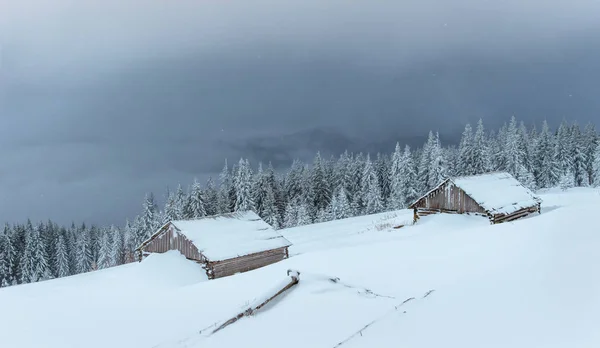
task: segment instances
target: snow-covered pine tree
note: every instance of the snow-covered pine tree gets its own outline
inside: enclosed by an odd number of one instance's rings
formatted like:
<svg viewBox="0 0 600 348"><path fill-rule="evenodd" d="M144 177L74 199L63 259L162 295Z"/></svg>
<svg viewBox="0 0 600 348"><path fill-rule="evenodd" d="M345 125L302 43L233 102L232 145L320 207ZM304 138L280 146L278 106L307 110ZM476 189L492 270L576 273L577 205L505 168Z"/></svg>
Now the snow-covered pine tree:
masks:
<svg viewBox="0 0 600 348"><path fill-rule="evenodd" d="M404 208L415 201L419 198L417 174L415 165L411 151L410 147L407 144L404 149L404 152L401 158L401 168L400 177L401 179L399 185L401 191L401 195L404 200L402 206Z"/></svg>
<svg viewBox="0 0 600 348"><path fill-rule="evenodd" d="M288 201L293 201L302 196L303 195L304 187L303 180L304 182L304 174L305 166L300 160L296 159L292 161L291 169L287 172L284 188Z"/></svg>
<svg viewBox="0 0 600 348"><path fill-rule="evenodd" d="M296 226L301 226L311 224L313 223L313 220L310 215L309 210L309 204L305 201L304 201L299 204L297 211L297 217Z"/></svg>
<svg viewBox="0 0 600 348"><path fill-rule="evenodd" d="M312 220L315 219L318 211L326 209L331 199L330 183L328 181L325 164L321 157L320 152L317 152L313 162L313 165L310 171L309 188L308 212Z"/></svg>
<svg viewBox="0 0 600 348"><path fill-rule="evenodd" d="M419 192L428 192L432 187L431 181L437 181L431 179L431 166L433 161L432 158L432 153L434 149L436 140L432 131L430 131L426 142L420 152L419 164L418 169L418 177L420 180Z"/></svg>
<svg viewBox="0 0 600 348"><path fill-rule="evenodd" d="M455 175L460 176L470 175L475 174L473 165L475 156L474 153L474 142L472 130L471 125L467 123L463 132L460 142L458 150L458 159L456 167L456 171Z"/></svg>
<svg viewBox="0 0 600 348"><path fill-rule="evenodd" d="M562 190L566 190L575 186L575 178L573 173L569 168L561 177L559 185Z"/></svg>
<svg viewBox="0 0 600 348"><path fill-rule="evenodd" d="M217 214L232 212L234 205L234 201L232 196L234 192L233 178L229 170L227 160L225 160L224 166L219 176L220 186L219 184L218 195Z"/></svg>
<svg viewBox="0 0 600 348"><path fill-rule="evenodd" d="M69 258L67 249L67 245L64 236L61 234L59 234L56 241L56 251L55 266L57 273L57 277L65 277L70 275Z"/></svg>
<svg viewBox="0 0 600 348"><path fill-rule="evenodd" d="M41 224L35 227L33 233L32 239L32 243L34 243L34 252L33 256L34 260L33 264L34 268L34 273L32 281L34 282L47 280L52 278L52 277L48 263L48 256L46 253L46 248L42 234L43 229Z"/></svg>
<svg viewBox="0 0 600 348"><path fill-rule="evenodd" d="M294 204L297 202L289 201L286 206L284 220L284 226L285 228L289 228L297 226L298 216L298 204Z"/></svg>
<svg viewBox="0 0 600 348"><path fill-rule="evenodd" d="M459 152L457 146L451 145L445 148L442 148L443 157L445 161L446 165L446 177L454 177L458 176L458 166L457 168Z"/></svg>
<svg viewBox="0 0 600 348"><path fill-rule="evenodd" d="M98 269L103 269L111 267L111 252L112 242L110 238L111 237L108 229L102 228L100 235L100 246L98 262Z"/></svg>
<svg viewBox="0 0 600 348"><path fill-rule="evenodd" d="M81 229L77 237L76 248L76 273L84 273L88 272L92 270L93 258L91 247L91 242L90 237L89 230L85 229Z"/></svg>
<svg viewBox="0 0 600 348"><path fill-rule="evenodd" d="M190 193L187 198L187 204L185 205L184 218L187 219L195 219L203 217L207 215L206 208L206 204L204 194L200 183L195 178L191 188Z"/></svg>
<svg viewBox="0 0 600 348"><path fill-rule="evenodd" d="M566 122L562 122L559 127L556 135L555 148L555 153L554 157L557 165L559 176L562 182L562 177L569 171L573 169L572 154L572 137L571 139L569 128Z"/></svg>
<svg viewBox="0 0 600 348"><path fill-rule="evenodd" d="M538 137L536 144L533 163L534 170L533 170L537 186L541 188L547 188L555 186L560 181L560 174L558 166L554 156L556 147L554 143L554 139L549 129L548 123L544 120L541 131Z"/></svg>
<svg viewBox="0 0 600 348"><path fill-rule="evenodd" d="M13 246L8 234L8 228L6 225L4 232L0 233L0 287L6 287L11 285L14 283L13 278L14 251Z"/></svg>
<svg viewBox="0 0 600 348"><path fill-rule="evenodd" d="M572 145L571 149L572 153L572 170L574 177L575 182L575 186L589 186L589 174L587 169L588 161L586 155L586 147L585 140L578 125L576 123L571 126L570 136L571 136Z"/></svg>
<svg viewBox="0 0 600 348"><path fill-rule="evenodd" d="M122 231L114 225L110 227L109 232L112 237L112 242L109 253L110 265L111 267L118 266L124 263L123 256L124 258L124 240Z"/></svg>
<svg viewBox="0 0 600 348"><path fill-rule="evenodd" d="M59 228L56 224L49 220L46 224L44 229L44 233L42 236L43 240L46 250L46 255L48 255L48 266L53 279L57 277L56 262L56 241L58 237Z"/></svg>
<svg viewBox="0 0 600 348"><path fill-rule="evenodd" d="M220 211L218 205L218 192L213 181L212 177L208 177L206 184L205 195L205 207L206 215L209 216L216 215Z"/></svg>
<svg viewBox="0 0 600 348"><path fill-rule="evenodd" d="M380 186L378 182L378 178L369 156L367 153L367 157L363 171L361 186L362 190L362 195L364 207L363 214L371 214L378 213L383 211L383 203L381 195Z"/></svg>
<svg viewBox="0 0 600 348"><path fill-rule="evenodd" d="M276 205L275 196L272 188L269 184L265 187L266 193L263 202L263 208L261 218L275 229L280 229L281 227L278 210Z"/></svg>
<svg viewBox="0 0 600 348"><path fill-rule="evenodd" d="M595 152L593 166L593 174L592 176L594 180L593 185L594 183L594 187L600 187L600 146L598 146Z"/></svg>
<svg viewBox="0 0 600 348"><path fill-rule="evenodd" d="M19 262L19 278L18 280L19 284L25 284L34 281L35 277L34 261L35 249L35 242L33 234L33 228L29 220L25 228L25 244L23 250L20 255Z"/></svg>
<svg viewBox="0 0 600 348"><path fill-rule="evenodd" d="M135 226L136 235L135 242L135 246L139 245L149 237L155 232L162 221L158 220L158 214L156 205L153 193L148 193L145 198L142 207L142 214L137 220Z"/></svg>
<svg viewBox="0 0 600 348"><path fill-rule="evenodd" d="M362 194L362 181L365 163L364 157L362 153L359 153L351 158L350 169L350 179L346 187L346 191L350 200L351 207L353 208L353 216L361 215L364 208L364 200Z"/></svg>
<svg viewBox="0 0 600 348"><path fill-rule="evenodd" d="M254 211L255 209L252 192L253 179L252 170L248 160L241 158L239 162L234 180L234 184L236 197L234 211Z"/></svg>
<svg viewBox="0 0 600 348"><path fill-rule="evenodd" d="M391 164L389 159L387 155L378 153L377 156L377 160L375 163L375 167L381 192L382 200L383 205L386 206L389 199L391 193L390 170Z"/></svg>
<svg viewBox="0 0 600 348"><path fill-rule="evenodd" d="M396 210L404 208L404 204L406 199L403 195L404 193L401 184L404 179L402 176L403 166L402 159L403 161L403 153L399 143L396 143L395 149L392 158L390 169L390 195L387 206L391 210Z"/></svg>
<svg viewBox="0 0 600 348"><path fill-rule="evenodd" d="M504 169L512 175L518 178L524 155L520 146L516 117L512 116L510 122L506 131L503 145L503 152L501 156L503 159L504 165Z"/></svg>
<svg viewBox="0 0 600 348"><path fill-rule="evenodd" d="M484 173L488 171L488 166L486 163L489 157L489 153L487 144L485 136L485 131L482 119L479 119L473 140L473 146L472 159L471 166L473 174L480 174Z"/></svg>
<svg viewBox="0 0 600 348"><path fill-rule="evenodd" d="M330 215L328 220L335 220L349 218L353 216L352 209L343 185L340 184L336 190L329 207L328 211Z"/></svg>
<svg viewBox="0 0 600 348"><path fill-rule="evenodd" d="M435 187L447 178L447 164L441 144L439 136L439 133L436 133L434 140L430 147L430 152L429 156L430 160L428 172L428 189Z"/></svg>
<svg viewBox="0 0 600 348"><path fill-rule="evenodd" d="M175 194L167 190L167 197L164 208L164 214L162 214L161 223L163 225L171 221L179 220L178 217ZM148 232L147 237L152 234L152 232Z"/></svg>

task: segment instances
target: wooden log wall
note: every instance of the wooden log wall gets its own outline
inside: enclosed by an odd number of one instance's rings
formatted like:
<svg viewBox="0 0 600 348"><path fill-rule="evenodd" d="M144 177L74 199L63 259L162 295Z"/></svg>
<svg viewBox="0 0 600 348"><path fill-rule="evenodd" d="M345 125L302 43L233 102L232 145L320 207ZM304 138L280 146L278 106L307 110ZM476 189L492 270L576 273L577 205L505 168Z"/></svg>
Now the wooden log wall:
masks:
<svg viewBox="0 0 600 348"><path fill-rule="evenodd" d="M288 257L288 247L275 249L221 261L211 262L213 261L208 261L206 265L208 277L213 279L232 275L236 273L246 272L252 270L271 264L278 262Z"/></svg>
<svg viewBox="0 0 600 348"><path fill-rule="evenodd" d="M435 190L431 192L416 203L414 207L419 209L419 215L422 215L421 210L426 209L438 212L456 212L460 214L467 212L477 213L486 215L486 211L473 199L461 189L453 184L452 182L448 181Z"/></svg>
<svg viewBox="0 0 600 348"><path fill-rule="evenodd" d="M528 207L516 211L510 214L500 214L492 216L492 223L497 224L516 220L537 212L540 213L540 205Z"/></svg>
<svg viewBox="0 0 600 348"><path fill-rule="evenodd" d="M146 253L163 253L172 250L177 250L183 254L186 258L200 261L204 261L204 259L194 244L182 234L177 232L176 228L172 225L168 225L164 230L146 245L142 250Z"/></svg>

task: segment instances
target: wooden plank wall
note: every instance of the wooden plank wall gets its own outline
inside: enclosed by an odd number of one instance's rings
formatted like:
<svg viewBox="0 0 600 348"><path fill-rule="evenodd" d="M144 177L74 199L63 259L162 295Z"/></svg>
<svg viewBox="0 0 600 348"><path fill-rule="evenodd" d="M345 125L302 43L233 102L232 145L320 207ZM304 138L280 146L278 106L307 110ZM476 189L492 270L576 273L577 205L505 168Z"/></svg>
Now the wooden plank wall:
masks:
<svg viewBox="0 0 600 348"><path fill-rule="evenodd" d="M144 252L157 253L163 253L172 250L179 250L186 258L194 260L203 261L205 260L194 244L182 234L178 233L174 226L170 225L163 232L147 244L143 249Z"/></svg>
<svg viewBox="0 0 600 348"><path fill-rule="evenodd" d="M207 273L211 279L223 277L238 273L245 272L278 262L288 257L288 247L275 249L221 261L213 262L209 261L206 266L207 270Z"/></svg>
<svg viewBox="0 0 600 348"><path fill-rule="evenodd" d="M466 212L486 214L486 211L473 199L469 196L461 189L450 182L447 182L415 204L415 208L420 208L419 211L424 210L443 212L456 212L461 214Z"/></svg>

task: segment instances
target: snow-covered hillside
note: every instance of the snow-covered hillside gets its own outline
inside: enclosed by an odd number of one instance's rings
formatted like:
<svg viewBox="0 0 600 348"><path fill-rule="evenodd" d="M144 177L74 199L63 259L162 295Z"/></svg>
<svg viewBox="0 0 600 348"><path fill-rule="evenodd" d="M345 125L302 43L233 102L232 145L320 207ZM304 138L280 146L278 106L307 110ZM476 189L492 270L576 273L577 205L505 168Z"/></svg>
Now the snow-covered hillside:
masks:
<svg viewBox="0 0 600 348"><path fill-rule="evenodd" d="M542 192L543 214L492 227L485 218L471 216L439 215L424 217L415 225L397 229L389 228L411 216L409 211L399 211L387 216L369 216L298 228L283 232L296 246L290 259L258 270L207 282L200 268L174 252L152 256L143 262L57 280L0 289L0 340L2 347L19 348L95 348L118 347L128 348L281 347L361 347L600 347L600 234L594 220L600 208L600 193L596 190L579 188L564 192L557 190ZM242 319L212 336L198 331L229 318L285 278L287 269L300 270L300 284L252 317Z"/></svg>

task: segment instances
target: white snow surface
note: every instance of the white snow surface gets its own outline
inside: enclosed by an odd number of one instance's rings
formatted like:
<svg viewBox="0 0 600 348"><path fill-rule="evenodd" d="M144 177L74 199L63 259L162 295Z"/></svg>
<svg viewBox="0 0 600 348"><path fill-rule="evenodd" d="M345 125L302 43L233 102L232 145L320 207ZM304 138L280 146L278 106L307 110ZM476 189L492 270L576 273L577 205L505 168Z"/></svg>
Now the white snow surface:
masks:
<svg viewBox="0 0 600 348"><path fill-rule="evenodd" d="M455 178L451 180L454 184L460 188L483 207L487 211L494 214L509 214L526 207L536 206L539 202L540 198L522 184L511 175L505 172L491 173L469 176Z"/></svg>
<svg viewBox="0 0 600 348"><path fill-rule="evenodd" d="M291 243L275 230L255 213L251 211L244 211L201 218L193 220L175 221L171 222L181 233L191 240L203 255L211 261L219 261L273 249L289 246Z"/></svg>
<svg viewBox="0 0 600 348"><path fill-rule="evenodd" d="M301 252L284 261L249 272L215 280L206 280L203 270L174 251L164 254L152 255L142 262L51 281L0 289L0 346L14 348L134 348L291 347L332 348L342 342L341 347L456 347L467 348L496 347L527 348L600 347L600 236L594 218L600 208L600 191L580 188L566 191L552 190L540 193L544 201L541 214L498 225L490 225L487 219L475 216L440 214L423 217L416 225L397 229L363 228L364 233L350 235L344 231L380 221L370 216L335 222L328 237L320 238L324 224L302 227L306 234ZM300 283L251 317L244 318L213 335L201 330L215 326L260 300L284 283L289 268L300 271Z"/></svg>

